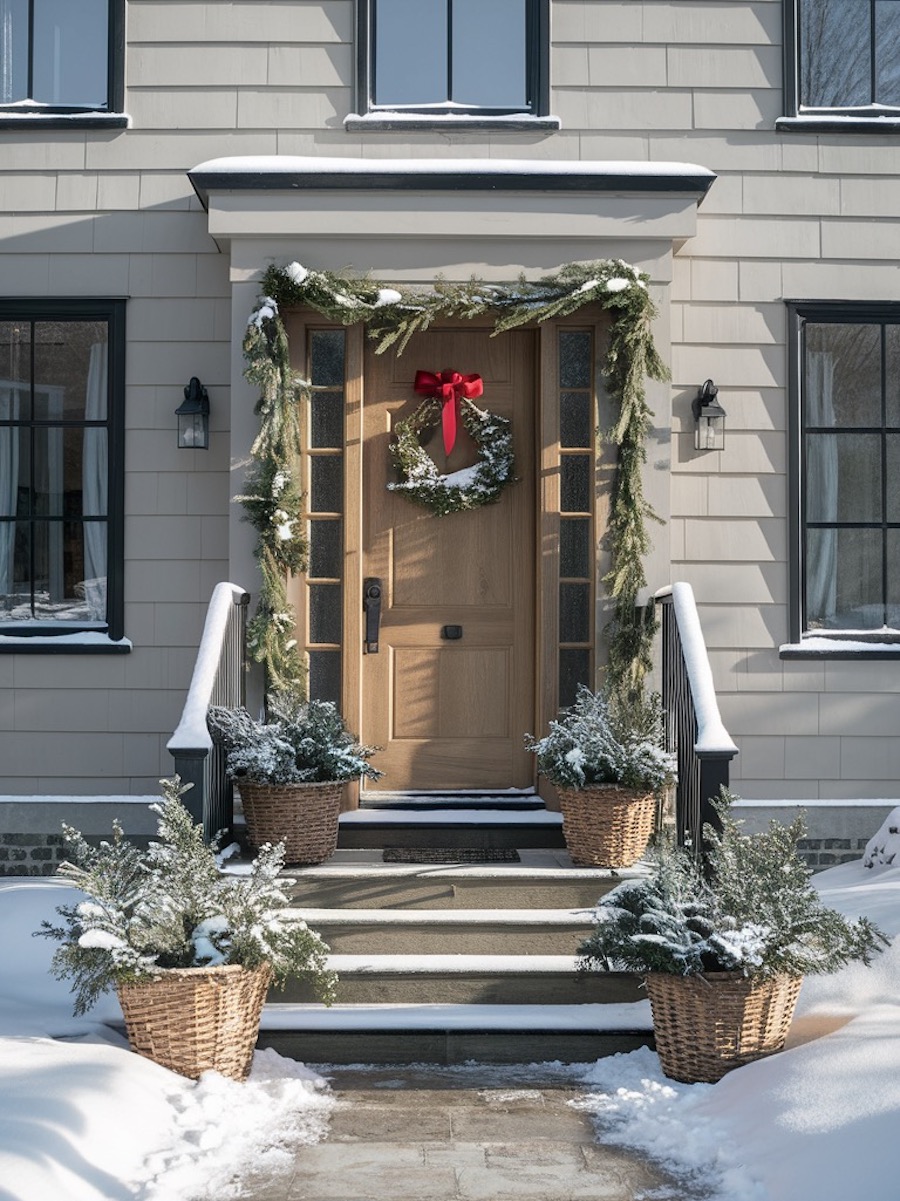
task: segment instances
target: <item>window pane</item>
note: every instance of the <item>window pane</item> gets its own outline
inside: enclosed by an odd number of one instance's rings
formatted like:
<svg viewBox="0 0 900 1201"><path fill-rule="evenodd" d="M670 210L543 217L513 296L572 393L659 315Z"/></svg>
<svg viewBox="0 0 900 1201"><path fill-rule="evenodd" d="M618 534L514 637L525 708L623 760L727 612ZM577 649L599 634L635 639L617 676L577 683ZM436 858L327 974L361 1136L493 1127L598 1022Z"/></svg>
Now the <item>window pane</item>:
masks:
<svg viewBox="0 0 900 1201"><path fill-rule="evenodd" d="M315 392L311 394L311 446L315 448L341 448L343 444L343 392L334 391L319 393Z"/></svg>
<svg viewBox="0 0 900 1201"><path fill-rule="evenodd" d="M322 584L311 584L309 588L309 642L315 644L341 643L342 622L341 601L342 590L340 585Z"/></svg>
<svg viewBox="0 0 900 1201"><path fill-rule="evenodd" d="M900 435L887 435L886 440L886 455L885 470L886 492L886 508L885 519L889 522L900 522Z"/></svg>
<svg viewBox="0 0 900 1201"><path fill-rule="evenodd" d="M311 368L311 383L317 386L333 387L343 389L345 381L345 330L320 331L312 331L310 346Z"/></svg>
<svg viewBox="0 0 900 1201"><path fill-rule="evenodd" d="M888 427L900 427L900 326L896 325L885 326L885 353L886 359L885 374L886 412L885 419Z"/></svg>
<svg viewBox="0 0 900 1201"><path fill-rule="evenodd" d="M31 606L30 563L31 529L29 522L4 521L0 518L0 619L7 621L30 620L32 616Z"/></svg>
<svg viewBox="0 0 900 1201"><path fill-rule="evenodd" d="M0 420L29 420L31 416L31 322L0 322Z"/></svg>
<svg viewBox="0 0 900 1201"><path fill-rule="evenodd" d="M453 67L452 98L454 102L473 106L523 109L527 106L526 57L526 0L452 0L452 63Z"/></svg>
<svg viewBox="0 0 900 1201"><path fill-rule="evenodd" d="M590 642L590 585L586 583L562 583L560 587L560 619L559 634L561 642Z"/></svg>
<svg viewBox="0 0 900 1201"><path fill-rule="evenodd" d="M593 440L591 422L591 397L588 391L563 391L560 396L560 438L562 447L591 447Z"/></svg>
<svg viewBox="0 0 900 1201"><path fill-rule="evenodd" d="M572 578L587 578L590 573L590 518L562 518L560 522L560 576Z"/></svg>
<svg viewBox="0 0 900 1201"><path fill-rule="evenodd" d="M882 516L881 438L874 434L811 434L807 436L806 451L807 485L807 520L811 522L825 521L858 522L880 521Z"/></svg>
<svg viewBox="0 0 900 1201"><path fill-rule="evenodd" d="M805 422L808 427L859 426L881 426L881 327L876 325L854 324L810 324L806 328L806 357L807 377Z"/></svg>
<svg viewBox="0 0 900 1201"><path fill-rule="evenodd" d="M566 455L561 457L561 508L563 512L589 512L591 508L591 491L590 487L591 457L587 455Z"/></svg>
<svg viewBox="0 0 900 1201"><path fill-rule="evenodd" d="M561 387L579 389L591 387L592 350L592 334L588 331L560 332L559 339L559 382Z"/></svg>
<svg viewBox="0 0 900 1201"><path fill-rule="evenodd" d="M887 606L885 624L893 629L900 629L900 530L887 530L886 535L887 579Z"/></svg>
<svg viewBox="0 0 900 1201"><path fill-rule="evenodd" d="M28 0L5 0L0 6L0 103L8 103L28 98Z"/></svg>
<svg viewBox="0 0 900 1201"><path fill-rule="evenodd" d="M447 60L447 0L375 0L373 7L374 34L373 39L373 100L378 106L442 104L448 100Z"/></svg>
<svg viewBox="0 0 900 1201"><path fill-rule="evenodd" d="M900 4L895 0L876 0L875 9L875 101L881 104L895 106L900 105Z"/></svg>
<svg viewBox="0 0 900 1201"><path fill-rule="evenodd" d="M341 523L336 520L319 520L315 519L310 521L310 549L309 576L313 578L330 578L335 579L341 577Z"/></svg>
<svg viewBox="0 0 900 1201"><path fill-rule="evenodd" d="M33 100L54 105L102 108L107 107L108 45L108 0L34 0L34 35Z"/></svg>
<svg viewBox="0 0 900 1201"><path fill-rule="evenodd" d="M841 530L809 529L806 538L807 553L806 560L807 620L808 628L861 629L879 628L883 624L882 583L882 535L880 530L845 529Z"/></svg>
<svg viewBox="0 0 900 1201"><path fill-rule="evenodd" d="M871 103L871 83L869 0L800 0L800 100L802 105L813 107L860 107Z"/></svg>
<svg viewBox="0 0 900 1201"><path fill-rule="evenodd" d="M310 461L310 507L313 512L331 512L338 513L342 511L343 489L342 461L340 456L313 456Z"/></svg>
<svg viewBox="0 0 900 1201"><path fill-rule="evenodd" d="M105 323L83 322L39 322L34 325L35 418L41 420L105 420L107 413L107 328Z"/></svg>
<svg viewBox="0 0 900 1201"><path fill-rule="evenodd" d="M590 685L590 650L586 649L560 649L559 654L559 704L561 708L567 707L575 703L578 684Z"/></svg>
<svg viewBox="0 0 900 1201"><path fill-rule="evenodd" d="M330 701L339 706L341 702L341 652L334 650L310 650L308 654L309 665L308 688L310 699Z"/></svg>

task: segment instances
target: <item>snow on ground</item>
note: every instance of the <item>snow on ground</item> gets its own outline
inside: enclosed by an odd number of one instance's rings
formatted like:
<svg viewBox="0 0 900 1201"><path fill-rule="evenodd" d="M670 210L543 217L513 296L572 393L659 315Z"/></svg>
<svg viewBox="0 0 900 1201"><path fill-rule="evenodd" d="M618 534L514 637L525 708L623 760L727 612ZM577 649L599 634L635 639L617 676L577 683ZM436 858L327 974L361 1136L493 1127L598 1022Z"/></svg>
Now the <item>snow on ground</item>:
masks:
<svg viewBox="0 0 900 1201"><path fill-rule="evenodd" d="M855 964L834 975L806 979L786 1051L732 1072L715 1085L675 1083L661 1074L657 1055L646 1049L596 1062L581 1077L590 1090L581 1106L595 1114L599 1136L641 1150L665 1164L685 1185L713 1201L845 1201L858 1197L871 1201L895 1201L900 1194L899 1172L890 1150L900 1128L900 906L900 867L865 868L860 861L833 868L813 878L826 903L852 918L867 914L895 941L869 968Z"/></svg>
<svg viewBox="0 0 900 1201"><path fill-rule="evenodd" d="M72 1019L69 989L46 974L53 944L30 935L67 895L66 885L52 880L0 880L0 959L7 968L0 982L0 1201L197 1201L240 1196L238 1175L249 1164L265 1174L289 1168L291 1146L322 1138L333 1102L320 1077L270 1051L257 1054L249 1083L242 1086L211 1073L196 1085L126 1051L123 1039L104 1022L118 1018L115 999L106 1000L88 1019ZM868 969L854 965L835 975L805 981L787 1051L731 1073L716 1085L683 1085L662 1077L656 1055L645 1049L580 1068L586 1091L581 1105L595 1114L601 1140L629 1145L662 1162L681 1181L679 1193L721 1201L896 1201L900 1191L892 1150L900 1120L900 939ZM900 865L865 869L859 861L827 871L814 878L827 903L850 916L869 915L893 938L900 933Z"/></svg>
<svg viewBox="0 0 900 1201"><path fill-rule="evenodd" d="M292 1146L319 1141L326 1131L333 1100L322 1078L270 1050L256 1053L249 1082L242 1085L211 1072L195 1083L128 1051L126 1040L103 1022L122 1020L116 999L106 997L87 1018L73 1019L70 989L47 974L55 943L31 936L43 918L55 918L55 906L70 900L74 892L57 880L0 880L0 961L6 966L0 982L0 1201L137 1201L217 1201L241 1195L237 1179L251 1164L254 1171L274 1175L293 1167Z"/></svg>

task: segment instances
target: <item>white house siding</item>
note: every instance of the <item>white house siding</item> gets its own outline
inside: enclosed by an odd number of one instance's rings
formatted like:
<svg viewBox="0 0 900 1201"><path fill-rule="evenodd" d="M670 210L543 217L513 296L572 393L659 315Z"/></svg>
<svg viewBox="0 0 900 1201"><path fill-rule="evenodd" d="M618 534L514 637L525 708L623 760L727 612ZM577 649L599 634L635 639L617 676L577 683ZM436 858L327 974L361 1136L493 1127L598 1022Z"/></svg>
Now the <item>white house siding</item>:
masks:
<svg viewBox="0 0 900 1201"><path fill-rule="evenodd" d="M749 798L896 797L900 778L900 675L891 662L781 661L777 647L787 639L786 299L894 299L900 250L898 148L892 137L775 133L781 111L782 0L556 0L552 7L552 110L563 122L558 133L347 132L342 121L353 110L353 0L200 2L192 0L129 0L127 18L126 103L132 127L122 131L0 131L0 290L5 296L128 295L126 553L126 633L135 651L124 657L0 655L0 769L5 793L148 792L170 764L163 745L177 718L208 597L216 580L247 570L248 533L228 516L230 458L245 446L246 423L229 446L229 383L240 377L237 344L246 315L230 310L232 280L241 297L252 292L245 263L230 277L229 247L217 248L185 173L199 162L231 155L652 160L700 163L719 175L700 210L697 234L676 249L668 310L660 319L664 346L671 333L671 520L658 545L671 541L671 573L655 558L651 587L684 578L695 587L725 722L742 751L734 766L735 786ZM213 436L208 454L176 450L173 411L190 376L198 374L211 391ZM723 453L695 455L689 406L698 385L712 376L729 417ZM260 266L287 243L260 241Z"/></svg>

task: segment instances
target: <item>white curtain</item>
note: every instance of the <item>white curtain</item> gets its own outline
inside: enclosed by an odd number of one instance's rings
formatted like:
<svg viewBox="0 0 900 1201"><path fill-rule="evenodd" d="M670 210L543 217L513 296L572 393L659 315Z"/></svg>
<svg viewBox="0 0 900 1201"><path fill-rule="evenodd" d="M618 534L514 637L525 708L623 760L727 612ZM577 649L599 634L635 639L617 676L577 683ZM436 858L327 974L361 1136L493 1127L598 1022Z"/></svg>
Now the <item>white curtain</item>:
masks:
<svg viewBox="0 0 900 1201"><path fill-rule="evenodd" d="M83 515L107 517L108 459L107 433L105 428L87 427L84 432L82 479L83 499ZM84 591L90 619L102 621L106 619L107 565L107 540L108 522L84 522ZM85 420L105 420L107 413L107 373L108 345L99 343L91 347L87 384Z"/></svg>
<svg viewBox="0 0 900 1201"><path fill-rule="evenodd" d="M829 624L835 616L837 608L837 529L818 529L807 533L806 596L808 618ZM837 437L825 435L811 435L806 450L807 482L807 519L826 522L837 520L839 478ZM834 359L827 351L809 351L806 357L806 424L811 427L834 428L835 419L833 401Z"/></svg>
<svg viewBox="0 0 900 1201"><path fill-rule="evenodd" d="M0 517L15 517L17 508L19 461L19 431L17 427L1 426L0 431ZM14 578L14 547L16 526L14 521L0 521L0 599L12 591ZM13 387L0 385L0 420L15 420L18 415L18 395Z"/></svg>
<svg viewBox="0 0 900 1201"><path fill-rule="evenodd" d="M15 99L13 95L13 15L10 0L0 0L0 103L8 103Z"/></svg>

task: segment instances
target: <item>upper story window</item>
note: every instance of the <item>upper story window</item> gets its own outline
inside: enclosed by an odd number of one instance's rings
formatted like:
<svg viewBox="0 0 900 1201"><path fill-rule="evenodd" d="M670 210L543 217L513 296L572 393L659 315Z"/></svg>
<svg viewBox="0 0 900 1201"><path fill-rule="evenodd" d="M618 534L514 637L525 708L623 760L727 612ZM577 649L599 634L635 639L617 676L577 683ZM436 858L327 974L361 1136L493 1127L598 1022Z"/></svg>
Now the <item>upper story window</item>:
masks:
<svg viewBox="0 0 900 1201"><path fill-rule="evenodd" d="M80 116L120 116L123 98L123 52L124 0L0 0L0 119L7 128L16 119L32 118L70 122Z"/></svg>
<svg viewBox="0 0 900 1201"><path fill-rule="evenodd" d="M847 129L861 124L865 129L891 127L892 119L900 119L900 0L787 0L784 6L786 25L785 99L789 117L830 121Z"/></svg>
<svg viewBox="0 0 900 1201"><path fill-rule="evenodd" d="M793 316L795 378L792 388L792 436L796 441L792 461L798 465L799 479L790 481L794 490L794 554L798 563L794 637L838 631L858 635L900 631L900 305L822 304L795 305Z"/></svg>
<svg viewBox="0 0 900 1201"><path fill-rule="evenodd" d="M420 120L537 118L548 114L549 0L396 0L359 0L359 103L361 111L375 117L382 114Z"/></svg>
<svg viewBox="0 0 900 1201"><path fill-rule="evenodd" d="M124 374L124 301L1 301L0 306L0 643L4 636L97 632L119 640L122 636L122 553Z"/></svg>

